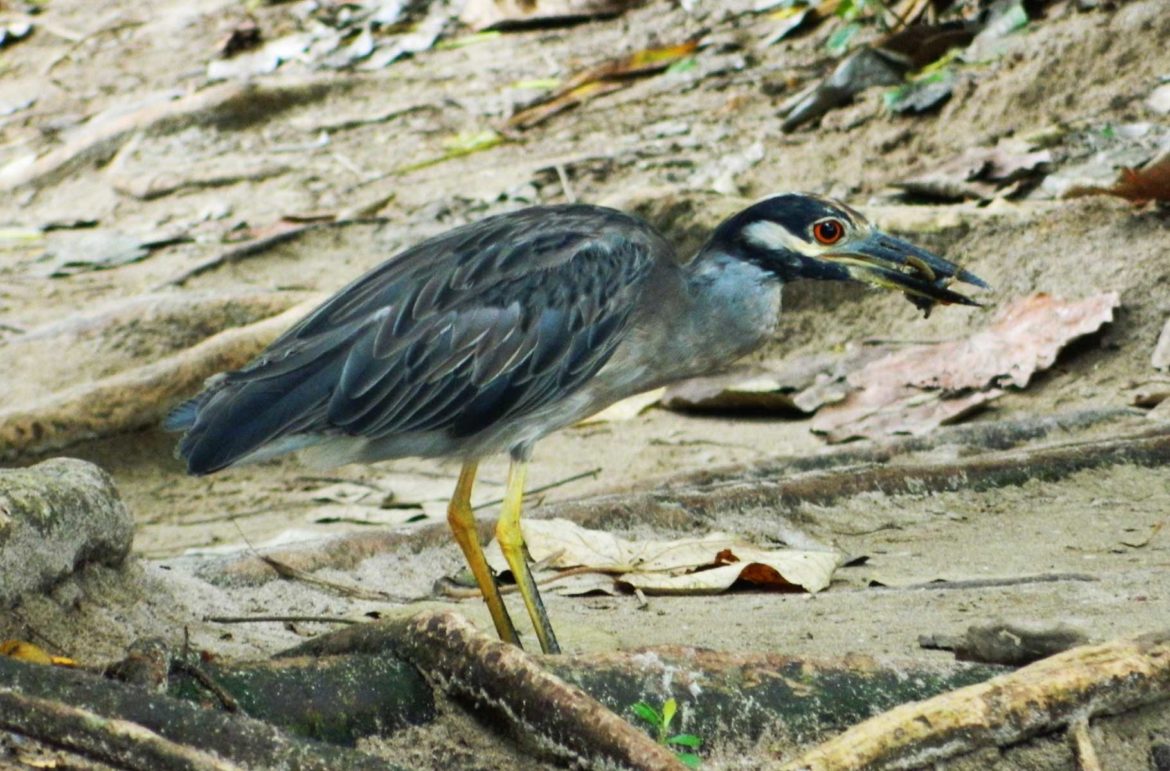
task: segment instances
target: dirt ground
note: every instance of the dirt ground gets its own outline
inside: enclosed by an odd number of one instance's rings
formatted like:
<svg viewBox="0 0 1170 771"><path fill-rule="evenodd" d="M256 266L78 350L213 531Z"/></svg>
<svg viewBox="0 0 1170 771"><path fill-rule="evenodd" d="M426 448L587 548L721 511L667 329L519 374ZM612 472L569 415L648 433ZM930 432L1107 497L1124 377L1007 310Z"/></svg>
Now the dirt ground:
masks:
<svg viewBox="0 0 1170 771"><path fill-rule="evenodd" d="M1086 157L1085 138L1110 127L1145 125L1149 136L1167 136L1170 120L1144 105L1145 96L1170 74L1170 18L1163 0L1135 0L1081 12L1073 2L1051 4L996 60L970 70L939 114L908 118L885 115L877 88L812 127L783 134L777 108L821 66L825 31L764 48L774 22L745 2L687 4L653 0L618 17L567 28L512 32L471 45L426 51L373 72L335 73L335 85L282 106L167 130L135 133L103 157L0 197L0 225L22 229L85 220L138 236L190 238L113 269L48 279L44 252L84 231L53 230L31 246L6 240L0 254L0 357L30 331L151 294L328 292L412 242L460 223L533 203L610 200L649 213L683 249L715 221L712 185L728 162L762 146L762 158L733 175L735 194L746 199L793 188L841 196L888 223L906 222L892 184L973 147L1060 129L1055 166ZM1096 640L1162 629L1170 611L1170 471L1115 464L1052 482L920 496L869 494L828 506L729 511L713 525L760 540L786 540L795 531L869 560L839 571L830 589L817 595L742 592L706 597L546 597L564 648L583 652L679 642L728 650L828 655L948 656L919 649L918 637L995 619L1071 623ZM985 421L1127 405L1134 385L1157 378L1149 357L1170 310L1170 218L1166 210L1100 197L1050 201L1039 195L987 205L912 207L944 223L911 227L909 236L960 261L995 287L986 309L940 308L926 321L903 299L854 287L792 286L775 340L755 358L768 364L867 338L936 341L983 327L1001 302L1039 290L1074 299L1113 289L1122 295L1119 316L1104 332L1067 350L1052 368L973 419ZM440 521L457 468L419 459L318 472L287 458L206 478L187 478L171 454L174 437L150 428L69 447L64 453L94 461L112 473L138 524L134 550L147 560L146 574L191 585L182 614L353 614L386 607L275 581L242 588L207 584L194 577L220 554L380 527L413 528ZM0 168L65 143L86 118L202 87L219 39L244 17L241 3L222 0L147 4L48 0L31 36L0 53L0 105L36 100L0 118ZM631 420L569 428L539 443L529 479L533 488L584 475L541 496L542 503L653 485L672 476L713 467L827 450L805 421L788 416L697 415L652 409ZM442 154L445 137L500 125L521 95L516 82L565 75L602 57L684 40L704 29L708 35L692 69L646 78L489 149L410 171L393 171ZM184 348L215 332L142 317L89 344L101 353L80 366L45 348L0 377L0 397L9 405ZM399 549L320 576L414 597L462 566L454 544ZM168 280L222 250L231 233L289 217L353 210L370 203L378 220L321 230L170 287ZM222 628L193 622L194 642L233 655L268 654L320 629L317 625ZM484 757L458 754L475 726L449 724L386 751L419 767ZM242 176L230 184L194 186L146 200L124 192L126 181L229 175ZM412 505L402 508L317 499L342 480ZM1038 574L1069 575L1065 579L962 590L919 586L936 580L1009 579ZM289 4L254 11L267 38L295 27ZM484 463L476 501L493 501L502 491L505 459ZM427 605L450 605L490 629L480 602L435 599ZM758 757L716 752L704 767L754 767ZM309 75L295 60L261 79L279 83ZM1059 767L1068 751L1057 741L1047 751L1036 767ZM1136 749L1107 768L1144 768L1145 757ZM1017 755L988 759L983 767L1026 767ZM114 656L113 639L100 637L92 656ZM1168 732L1151 717L1143 742ZM671 535L647 523L626 535ZM1122 428L1111 423L1094 431L1099 438ZM1124 425L1154 425L1139 414Z"/></svg>

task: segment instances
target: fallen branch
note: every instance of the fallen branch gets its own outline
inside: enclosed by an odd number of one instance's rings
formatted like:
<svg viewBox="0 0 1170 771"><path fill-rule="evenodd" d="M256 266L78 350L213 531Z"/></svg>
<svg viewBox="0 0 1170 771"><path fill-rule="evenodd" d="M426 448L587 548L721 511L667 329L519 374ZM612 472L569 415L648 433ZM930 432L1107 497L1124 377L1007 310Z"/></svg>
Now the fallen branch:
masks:
<svg viewBox="0 0 1170 771"><path fill-rule="evenodd" d="M987 747L1004 746L1063 728L1080 719L1125 712L1170 698L1170 633L1159 633L1092 646L1078 647L1007 674L923 701L898 707L862 723L781 766L786 771L824 771L860 768L879 769L907 768L930 764Z"/></svg>
<svg viewBox="0 0 1170 771"><path fill-rule="evenodd" d="M0 689L0 727L120 768L147 771L233 771L242 767L194 748L170 741L140 725L122 720L103 717L91 711L55 701L24 695L8 689Z"/></svg>

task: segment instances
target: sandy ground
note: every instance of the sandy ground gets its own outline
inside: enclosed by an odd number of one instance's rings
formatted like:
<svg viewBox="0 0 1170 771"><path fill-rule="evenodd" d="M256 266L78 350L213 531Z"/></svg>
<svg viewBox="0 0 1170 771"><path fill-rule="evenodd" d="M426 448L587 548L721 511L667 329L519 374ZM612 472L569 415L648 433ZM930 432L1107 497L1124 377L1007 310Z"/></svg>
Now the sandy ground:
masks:
<svg viewBox="0 0 1170 771"><path fill-rule="evenodd" d="M579 200L615 200L651 209L666 195L702 204L715 165L760 144L764 158L737 176L738 194L749 198L788 188L833 193L861 205L884 201L892 182L971 147L1064 125L1067 140L1109 124L1166 123L1141 101L1170 69L1170 19L1161 0L1136 0L1111 10L1077 13L1065 2L1014 40L1012 52L972 73L938 115L907 120L882 115L880 88L825 119L820 127L782 134L776 112L796 77L820 60L823 35L762 49L771 21L740 3L710 4L691 15L674 3L655 1L611 21L508 35L477 45L429 52L347 81L328 95L239 126L201 125L170 133L138 135L104 166L86 165L35 193L19 190L0 201L0 223L27 227L80 218L135 233L187 232L195 238L116 269L48 280L33 251L0 251L0 349L22 331L141 295L220 250L230 229L387 199L378 223L326 230L190 280L182 292L333 290L406 244L453 225L529 203L565 201L559 163ZM998 618L1073 623L1096 640L1162 628L1170 614L1170 537L1156 529L1170 514L1170 472L1122 465L1004 489L919 496L861 495L830 507L728 512L716 525L763 540L797 530L869 561L840 571L831 589L815 596L742 592L699 598L547 598L564 647L575 652L680 642L729 650L924 657L916 638ZM355 530L439 521L457 469L434 461L405 461L316 472L288 458L207 478L186 478L170 455L174 439L157 428L68 448L110 470L139 524L135 545L150 574L188 586L185 613L351 614L378 607L280 581L242 589L207 586L190 576L209 560L192 552L317 538ZM1071 349L1025 391L1008 395L977 420L1126 405L1132 384L1154 377L1149 355L1170 308L1170 220L1164 211L1098 198L997 204L918 238L987 278L998 301L1040 290L1072 298L1114 289L1122 294L1122 312L1104 333ZM37 86L34 106L0 120L0 165L55 143L83 118L169 88L188 90L201 84L216 41L241 15L236 3L96 4L51 0L44 19L84 33L77 43L43 30L6 52L3 97ZM553 501L652 484L669 476L714 466L824 451L805 421L786 417L699 416L652 410L632 420L571 428L541 442L529 476L532 488L590 473L541 497ZM365 176L439 154L444 136L497 124L519 80L557 76L611 53L681 40L707 26L717 39L692 71L649 78L492 149L420 170L371 180ZM995 309L944 308L924 322L904 300L858 289L792 286L777 338L757 358L770 363L869 337L933 341L982 327ZM322 577L419 597L462 564L454 545L382 553L349 571L322 571ZM189 190L145 201L114 191L118 180L254 165L260 161L284 167L268 179ZM321 629L313 625L232 630L194 624L195 642L239 655L265 654ZM190 329L147 329L113 341L110 356L147 361L192 343ZM45 365L5 374L3 395L12 402L93 372L66 373L46 350ZM1038 574L1078 574L1065 580L977 589L912 588L937 579L1010 578ZM313 500L339 480L366 486L380 499L419 505L401 509ZM476 501L495 500L502 489L505 461L484 463ZM682 244L712 222L693 214L660 223ZM260 26L275 33L290 24L285 5L259 9ZM490 625L479 601L452 603L480 625ZM369 117L401 108L397 116L337 129L348 118ZM627 535L670 535L645 525Z"/></svg>

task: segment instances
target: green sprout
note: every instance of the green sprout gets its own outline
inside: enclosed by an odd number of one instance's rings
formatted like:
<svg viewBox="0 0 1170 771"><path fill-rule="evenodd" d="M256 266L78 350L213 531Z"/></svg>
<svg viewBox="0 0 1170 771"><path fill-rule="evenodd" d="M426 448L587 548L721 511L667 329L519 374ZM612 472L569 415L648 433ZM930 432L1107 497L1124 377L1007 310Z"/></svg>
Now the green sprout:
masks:
<svg viewBox="0 0 1170 771"><path fill-rule="evenodd" d="M684 733L671 735L670 726L677 712L677 702L673 697L663 702L661 712L642 700L632 705L631 709L637 717L650 724L656 734L656 740L661 744L675 751L683 764L690 768L698 768L701 761L696 753L703 741L693 734Z"/></svg>

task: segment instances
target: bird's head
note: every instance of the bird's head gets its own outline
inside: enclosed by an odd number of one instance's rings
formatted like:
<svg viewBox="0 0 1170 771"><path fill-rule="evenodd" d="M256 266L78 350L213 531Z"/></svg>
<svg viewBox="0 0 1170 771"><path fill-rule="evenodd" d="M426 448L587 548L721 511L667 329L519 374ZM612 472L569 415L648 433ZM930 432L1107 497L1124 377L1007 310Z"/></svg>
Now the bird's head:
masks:
<svg viewBox="0 0 1170 771"><path fill-rule="evenodd" d="M903 292L917 306L927 313L936 304L980 305L975 301L950 289L949 285L956 280L982 288L989 287L983 280L955 264L913 244L885 233L873 226L859 213L842 203L823 197L805 194L781 194L764 199L724 221L713 234L707 247L747 260L785 281L799 279L852 280Z"/></svg>

